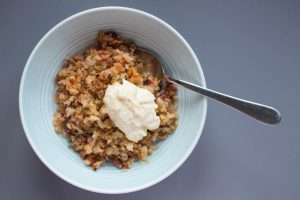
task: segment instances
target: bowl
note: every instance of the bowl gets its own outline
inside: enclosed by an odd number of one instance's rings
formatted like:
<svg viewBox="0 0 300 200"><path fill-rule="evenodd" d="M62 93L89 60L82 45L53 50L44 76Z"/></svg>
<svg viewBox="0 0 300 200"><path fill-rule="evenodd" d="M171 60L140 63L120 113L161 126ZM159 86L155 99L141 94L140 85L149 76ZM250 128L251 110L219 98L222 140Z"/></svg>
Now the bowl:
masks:
<svg viewBox="0 0 300 200"><path fill-rule="evenodd" d="M165 140L157 144L158 148L149 158L147 165L136 161L130 169L126 171L117 169L109 163L95 171L86 166L77 153L68 147L68 142L54 131L52 121L56 105L54 100L55 86L55 76L62 65L65 58L81 51L87 47L95 43L97 35L100 30L114 30L123 37L133 40L137 45L155 52L162 60L168 74L180 79L187 80L205 86L205 79L199 62L192 49L182 36L168 24L155 16L139 10L122 7L100 7L78 13L64 20L54 27L41 39L32 52L26 64L21 81L19 95L19 105L21 120L26 136L34 151L45 165L53 172L64 180L76 186L90 191L102 193L128 193L146 188L164 179L175 171L188 158L198 141L202 132L206 116L207 106L206 98L187 89L179 87L178 92L179 100L178 104L179 124L175 132Z"/></svg>

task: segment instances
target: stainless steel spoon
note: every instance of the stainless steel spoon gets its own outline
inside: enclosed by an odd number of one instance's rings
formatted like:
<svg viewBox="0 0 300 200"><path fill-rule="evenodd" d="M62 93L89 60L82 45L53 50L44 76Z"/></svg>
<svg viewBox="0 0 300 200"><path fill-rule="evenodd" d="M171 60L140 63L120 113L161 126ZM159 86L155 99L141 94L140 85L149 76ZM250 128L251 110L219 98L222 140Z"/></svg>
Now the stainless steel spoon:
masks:
<svg viewBox="0 0 300 200"><path fill-rule="evenodd" d="M249 101L238 98L231 96L212 90L203 87L192 83L174 78L169 76L169 79L174 83L176 83L196 92L229 106L247 115L252 117L261 122L268 124L278 124L281 120L281 115L279 111L274 108L264 105ZM161 81L165 84L164 74L165 74L164 70L160 62L150 51L141 48L137 48L134 53L140 57L145 64L143 67L138 69L140 71L146 71L157 77ZM167 85L163 84L161 85Z"/></svg>

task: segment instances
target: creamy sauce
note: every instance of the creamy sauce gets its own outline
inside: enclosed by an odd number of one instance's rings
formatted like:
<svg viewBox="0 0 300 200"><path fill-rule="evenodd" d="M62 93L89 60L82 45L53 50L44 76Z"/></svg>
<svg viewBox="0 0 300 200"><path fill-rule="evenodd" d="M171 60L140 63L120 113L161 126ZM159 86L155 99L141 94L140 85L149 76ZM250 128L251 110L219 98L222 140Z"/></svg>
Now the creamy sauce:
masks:
<svg viewBox="0 0 300 200"><path fill-rule="evenodd" d="M156 114L155 110L158 106L155 102L155 96L149 91L145 89L137 87L137 86L123 79L123 84L115 83L107 88L104 98L105 111L109 116L116 126L123 132L124 132L128 140L135 142L137 142L147 135L147 130L153 130L159 127L160 123L160 118Z"/></svg>

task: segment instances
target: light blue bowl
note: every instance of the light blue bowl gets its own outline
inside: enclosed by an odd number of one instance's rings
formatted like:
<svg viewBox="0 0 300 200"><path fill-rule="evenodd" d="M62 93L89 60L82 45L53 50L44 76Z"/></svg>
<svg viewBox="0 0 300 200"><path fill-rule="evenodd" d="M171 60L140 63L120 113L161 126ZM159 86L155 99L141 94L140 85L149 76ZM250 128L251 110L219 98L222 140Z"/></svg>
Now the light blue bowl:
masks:
<svg viewBox="0 0 300 200"><path fill-rule="evenodd" d="M192 49L180 34L169 25L155 16L138 10L121 7L103 7L84 11L67 18L49 31L41 40L34 49L27 62L22 76L19 95L19 106L22 123L27 137L34 151L46 166L65 181L84 189L101 193L126 193L143 189L161 181L175 171L188 157L197 143L202 132L206 116L207 106L207 100L202 96L183 88L179 87L179 125L175 133L165 140L158 144L158 149L149 158L148 165L136 162L130 170L122 171L108 164L98 170L94 171L87 167L77 154L70 149L66 140L55 133L52 123L53 119L53 112L57 109L54 101L55 85L55 76L62 65L65 58L81 51L95 42L99 30L114 30L123 37L132 39L137 45L156 52L161 58L168 73L180 79L187 80L205 86L205 79L199 62Z"/></svg>

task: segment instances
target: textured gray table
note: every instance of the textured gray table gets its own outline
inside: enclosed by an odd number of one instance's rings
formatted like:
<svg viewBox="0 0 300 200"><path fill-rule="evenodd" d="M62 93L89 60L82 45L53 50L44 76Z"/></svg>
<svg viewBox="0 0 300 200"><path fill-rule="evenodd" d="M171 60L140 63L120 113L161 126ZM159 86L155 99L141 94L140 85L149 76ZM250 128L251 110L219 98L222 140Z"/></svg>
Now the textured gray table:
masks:
<svg viewBox="0 0 300 200"><path fill-rule="evenodd" d="M0 0L0 90L1 94L0 131L1 135L0 144L0 200L13 199L111 199L118 200L133 199L140 200L161 199L172 200L176 199L235 200L265 200L300 199L300 105L300 1L263 1L259 0L239 1L234 0L222 1L142 1L138 0L122 1L73 0L32 1L8 1ZM88 192L75 187L63 181L44 166L33 152L23 133L18 110L18 91L21 74L28 56L41 37L52 27L65 18L75 13L86 9L107 5L116 5L132 7L150 12L166 21L181 33L191 45L201 62L209 87L241 97L275 106L283 113L283 120L279 126L265 126L215 102L209 101L207 119L203 133L197 146L188 160L172 175L157 185L139 192L122 195L105 195Z"/></svg>

